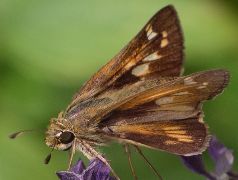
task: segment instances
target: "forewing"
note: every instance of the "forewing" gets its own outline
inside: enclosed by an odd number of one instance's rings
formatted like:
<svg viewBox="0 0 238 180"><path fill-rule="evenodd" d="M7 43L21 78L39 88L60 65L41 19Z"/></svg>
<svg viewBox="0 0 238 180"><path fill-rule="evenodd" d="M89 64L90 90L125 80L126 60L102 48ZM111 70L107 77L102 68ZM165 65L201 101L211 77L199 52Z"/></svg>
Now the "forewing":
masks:
<svg viewBox="0 0 238 180"><path fill-rule="evenodd" d="M69 109L65 114L65 118L69 119L82 118L87 119L89 123L96 124L103 120L106 117L111 117L118 113L122 116L127 111L135 110L140 109L144 112L151 111L160 107L161 111L163 107L166 110L170 109L173 110L179 107L175 102L184 102L180 108L185 109L195 105L202 101L209 99L220 93L224 88L227 85L229 76L228 72L224 70L215 70L211 71L197 73L184 77L178 77L173 80L167 78L139 81L133 84L127 84L119 89L109 89L103 93L97 96L76 104ZM168 103L162 106L163 102L167 102ZM172 105L170 105L169 101L173 101Z"/></svg>
<svg viewBox="0 0 238 180"><path fill-rule="evenodd" d="M210 99L222 92L228 83L229 79L229 72L222 70L214 70L194 74L185 77L181 77L159 86L154 87L140 93L135 97L113 111L100 122L100 127L105 134L122 140L126 142L137 143L154 148L161 149L176 154L186 155L199 154L206 148L209 137L206 125L203 123L202 116L202 101Z"/></svg>
<svg viewBox="0 0 238 180"><path fill-rule="evenodd" d="M139 33L130 41L128 45L121 50L112 60L98 71L82 88L79 93L75 96L72 104L89 98L97 94L110 87L118 88L126 84L131 84L139 80L144 79L158 78L160 76L178 76L181 72L183 57L183 40L182 33L177 14L173 6L167 6L155 14Z"/></svg>
<svg viewBox="0 0 238 180"><path fill-rule="evenodd" d="M143 92L131 100L119 107L119 109L123 110L130 109L137 107L140 105L154 101L157 105L161 106L165 106L164 104L169 107L170 103L174 104L178 102L178 103L182 101L188 103L192 103L196 102L198 103L202 101L210 99L222 92L227 85L229 81L229 73L225 70L212 70L208 71L200 72L187 76L178 78L175 80L167 82L160 86L155 87Z"/></svg>

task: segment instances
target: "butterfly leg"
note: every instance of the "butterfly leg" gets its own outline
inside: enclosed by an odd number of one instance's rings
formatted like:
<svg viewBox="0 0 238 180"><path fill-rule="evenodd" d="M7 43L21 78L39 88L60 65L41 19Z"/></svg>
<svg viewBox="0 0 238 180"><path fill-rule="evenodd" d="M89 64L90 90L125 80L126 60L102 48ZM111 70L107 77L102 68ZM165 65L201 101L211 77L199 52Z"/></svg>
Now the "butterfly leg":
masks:
<svg viewBox="0 0 238 180"><path fill-rule="evenodd" d="M152 167L153 172L158 176L160 180L164 180L163 179L159 173L158 172L149 161L142 152L140 148L138 146L134 145L134 146L138 152L147 164L151 169Z"/></svg>
<svg viewBox="0 0 238 180"><path fill-rule="evenodd" d="M98 152L89 144L85 141L78 139L77 138L77 142L76 146L77 150L81 151L86 157L90 160L97 158L103 162L110 170L111 172L114 176L116 180L120 180L119 176L117 175L108 162L102 155L102 154Z"/></svg>
<svg viewBox="0 0 238 180"><path fill-rule="evenodd" d="M131 171L134 178L134 180L137 180L138 179L136 175L135 170L132 163L131 157L131 153L129 147L128 143L127 145L126 143L124 146L125 151L127 155L130 168Z"/></svg>
<svg viewBox="0 0 238 180"><path fill-rule="evenodd" d="M74 141L70 150L69 158L68 169L69 170L70 170L72 163L73 157L75 153L75 147L76 149L75 145L75 141Z"/></svg>

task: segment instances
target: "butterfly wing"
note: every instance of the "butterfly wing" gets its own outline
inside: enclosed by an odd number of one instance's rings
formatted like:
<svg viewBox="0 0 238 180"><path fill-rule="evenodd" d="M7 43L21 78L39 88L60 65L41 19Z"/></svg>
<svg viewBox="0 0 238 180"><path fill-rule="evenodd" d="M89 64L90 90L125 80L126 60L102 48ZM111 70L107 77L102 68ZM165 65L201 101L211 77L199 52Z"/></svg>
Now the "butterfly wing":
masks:
<svg viewBox="0 0 238 180"><path fill-rule="evenodd" d="M79 93L77 93L70 107L78 102L83 101L98 94L111 87L119 88L125 84L131 84L142 79L158 78L160 76L176 76L180 75L183 61L183 39L181 27L175 9L171 6L167 6L155 14L136 36L130 41L128 45L121 50L112 60L98 71L81 89Z"/></svg>
<svg viewBox="0 0 238 180"><path fill-rule="evenodd" d="M166 121L161 121L132 124L128 124L122 123L122 125L116 125L110 126L104 129L109 137L109 138L117 140L117 141L136 145L143 146L150 148L157 149L171 153L186 156L201 154L207 148L210 138L206 124L203 123L202 119L202 115L196 117L188 118L174 121L173 119ZM143 117L148 120L149 117Z"/></svg>
<svg viewBox="0 0 238 180"><path fill-rule="evenodd" d="M100 122L100 127L106 136L115 138L125 142L149 147L159 149L176 154L185 155L191 155L198 154L205 150L208 144L209 136L207 128L203 121L202 104L203 101L210 99L221 93L228 83L229 79L229 72L222 70L214 70L210 71L197 73L185 77L181 77L161 85L149 89L138 94L133 98L113 111Z"/></svg>
<svg viewBox="0 0 238 180"><path fill-rule="evenodd" d="M113 137L122 141L146 146L167 151L175 154L188 155L197 154L202 152L206 148L209 137L206 126L202 120L201 102L215 96L221 92L228 82L228 73L223 70L218 70L198 73L185 77L177 77L181 74L183 55L183 40L181 30L176 12L172 6L167 6L156 14L130 43L116 56L86 83L81 90L75 97L65 114L65 119L85 119L88 123L87 127L91 129L95 130L95 126L105 137Z"/></svg>

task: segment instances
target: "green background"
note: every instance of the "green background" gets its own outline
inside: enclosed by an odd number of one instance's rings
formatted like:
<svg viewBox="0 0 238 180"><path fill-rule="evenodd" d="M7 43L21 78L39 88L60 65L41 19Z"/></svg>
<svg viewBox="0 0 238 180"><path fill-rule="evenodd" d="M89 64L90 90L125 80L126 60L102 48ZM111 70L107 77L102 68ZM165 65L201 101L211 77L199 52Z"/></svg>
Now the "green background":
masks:
<svg viewBox="0 0 238 180"><path fill-rule="evenodd" d="M95 72L121 49L140 29L155 12L168 4L173 4L178 11L184 31L186 52L185 74L202 70L217 68L226 68L231 72L232 78L229 86L223 94L213 101L205 103L204 109L206 114L205 121L209 124L211 132L217 135L219 139L234 151L236 157L238 157L238 137L237 133L238 123L237 99L238 95L238 39L237 35L238 29L238 8L236 1L208 0L181 1L147 0L123 0L117 1L107 0L93 1L73 0L0 0L0 146L0 180L31 179L57 179L54 172L66 169L68 156L67 152L54 152L51 163L47 166L43 164L43 160L50 150L44 143L44 132L50 118L54 117L70 103L72 96L91 75ZM143 149L146 155L161 173L164 179L198 180L203 178L186 169L177 156L153 150ZM126 157L121 146L114 144L101 149L107 156L116 172L124 179L132 179ZM153 173L136 153L133 153L133 159L139 179L156 179ZM8 134L16 130L31 129L41 129L42 131L23 136L13 142L7 138ZM75 158L82 157L86 161L80 152ZM209 159L206 159L209 167L212 165Z"/></svg>

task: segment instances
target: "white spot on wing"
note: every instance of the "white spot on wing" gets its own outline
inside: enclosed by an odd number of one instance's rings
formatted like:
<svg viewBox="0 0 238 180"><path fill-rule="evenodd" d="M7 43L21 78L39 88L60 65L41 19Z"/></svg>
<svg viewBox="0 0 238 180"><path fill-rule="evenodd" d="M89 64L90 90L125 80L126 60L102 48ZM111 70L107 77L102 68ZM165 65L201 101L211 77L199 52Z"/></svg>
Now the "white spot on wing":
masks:
<svg viewBox="0 0 238 180"><path fill-rule="evenodd" d="M162 39L161 44L160 43L161 48L163 48L167 46L168 44L169 43L167 37L166 39Z"/></svg>
<svg viewBox="0 0 238 180"><path fill-rule="evenodd" d="M184 79L185 86L186 85L190 85L198 83L194 81L192 77L188 77Z"/></svg>
<svg viewBox="0 0 238 180"><path fill-rule="evenodd" d="M162 37L165 38L167 38L168 34L167 31L163 31L162 33Z"/></svg>
<svg viewBox="0 0 238 180"><path fill-rule="evenodd" d="M159 105L168 104L173 102L173 97L163 97L161 98L157 100L156 99L156 104Z"/></svg>
<svg viewBox="0 0 238 180"><path fill-rule="evenodd" d="M181 92L173 94L176 96L185 95L187 95L192 94L186 91L185 92Z"/></svg>
<svg viewBox="0 0 238 180"><path fill-rule="evenodd" d="M152 30L152 26L149 24L146 28L147 36L148 40L150 40L154 38L156 35L157 37L157 33Z"/></svg>
<svg viewBox="0 0 238 180"><path fill-rule="evenodd" d="M145 62L157 60L163 57L157 53L159 52L155 52L151 54L144 58L143 61Z"/></svg>
<svg viewBox="0 0 238 180"><path fill-rule="evenodd" d="M148 73L149 71L149 64L141 64L143 65L139 65L132 70L132 74L136 76L142 76Z"/></svg>
<svg viewBox="0 0 238 180"><path fill-rule="evenodd" d="M203 84L196 89L203 89L207 87L208 83L209 82L203 82L205 83L201 83Z"/></svg>
<svg viewBox="0 0 238 180"><path fill-rule="evenodd" d="M207 87L205 86L201 86L197 87L197 89L203 89Z"/></svg>
<svg viewBox="0 0 238 180"><path fill-rule="evenodd" d="M157 33L153 32L148 36L148 40L149 40L153 39L156 35L157 37Z"/></svg>

